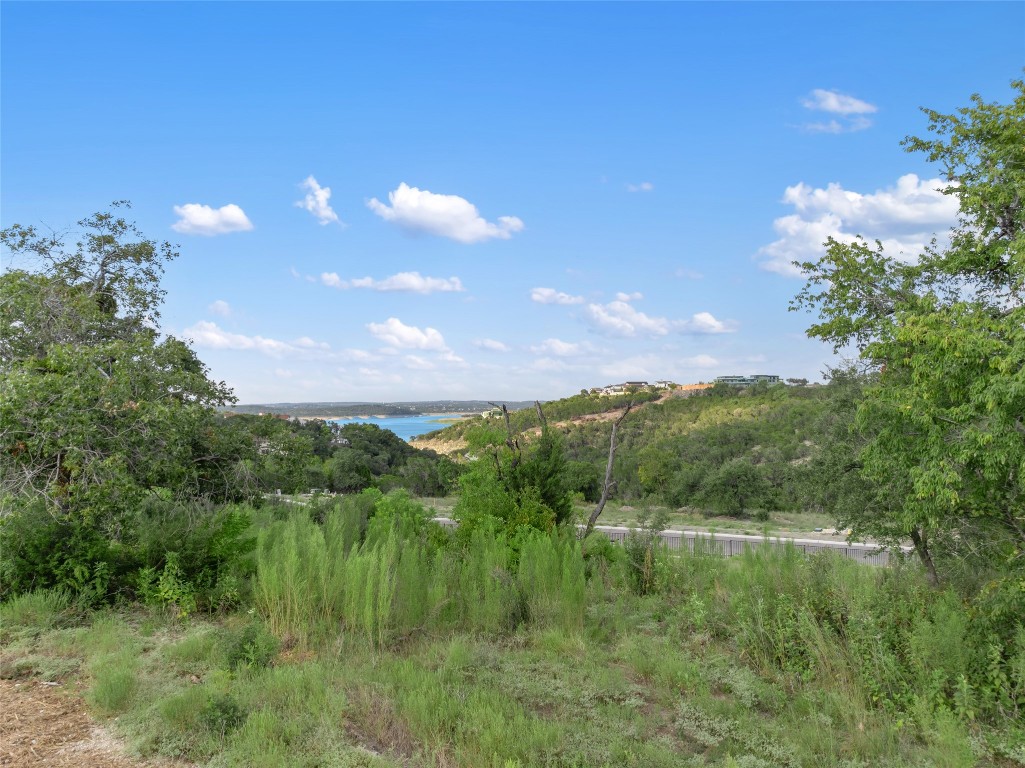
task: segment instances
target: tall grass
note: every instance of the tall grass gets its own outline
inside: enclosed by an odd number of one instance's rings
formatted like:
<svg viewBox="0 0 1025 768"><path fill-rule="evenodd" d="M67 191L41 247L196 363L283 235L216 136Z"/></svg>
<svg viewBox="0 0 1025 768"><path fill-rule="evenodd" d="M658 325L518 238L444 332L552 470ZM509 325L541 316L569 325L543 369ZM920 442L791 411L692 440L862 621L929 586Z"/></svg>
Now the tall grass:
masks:
<svg viewBox="0 0 1025 768"><path fill-rule="evenodd" d="M825 553L809 558L794 549L756 548L730 560L704 551L675 555L656 544L604 554L588 585L580 544L569 535L522 532L513 536L481 526L456 540L433 526L422 507L400 493L376 497L370 513L350 503L328 511L320 525L299 513L264 530L259 537L255 591L258 607L275 635L309 648L332 636L382 649L415 637L461 632L500 637L525 627L582 635L589 600L598 623L587 630L596 638L627 629L623 594L649 595L659 621L670 615L681 633L699 633L730 646L759 674L787 678L792 686L820 685L835 720L856 727L873 711L904 712L950 710L962 724L989 718L1017 719L1025 709L1025 609L1017 616L1000 602L991 612L1005 622L1019 622L1001 635L980 619L953 590L935 590L914 567L869 568ZM601 631L602 615L620 617ZM921 721L923 733L940 727ZM615 602L607 612L599 603Z"/></svg>
<svg viewBox="0 0 1025 768"><path fill-rule="evenodd" d="M323 524L317 524L300 512L261 531L257 544L256 605L275 634L304 648L335 634L360 637L379 648L420 632L467 630L494 635L508 633L524 622L541 627L559 627L575 633L582 629L585 603L584 565L579 545L570 538L532 533L513 543L503 533L484 528L474 531L464 546L459 546L426 519L426 512L401 492L378 498L373 515L364 525L357 508L340 505L326 513Z"/></svg>

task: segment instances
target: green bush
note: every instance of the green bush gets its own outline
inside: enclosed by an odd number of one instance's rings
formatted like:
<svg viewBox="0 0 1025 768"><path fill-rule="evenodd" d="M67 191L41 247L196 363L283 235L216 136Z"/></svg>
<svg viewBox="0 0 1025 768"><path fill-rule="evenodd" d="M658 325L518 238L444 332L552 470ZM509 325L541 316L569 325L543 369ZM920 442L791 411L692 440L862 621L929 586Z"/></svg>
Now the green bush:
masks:
<svg viewBox="0 0 1025 768"><path fill-rule="evenodd" d="M218 639L226 667L231 670L236 670L241 668L252 669L267 667L277 654L280 645L277 639L267 631L261 622L253 620L238 628L223 630Z"/></svg>

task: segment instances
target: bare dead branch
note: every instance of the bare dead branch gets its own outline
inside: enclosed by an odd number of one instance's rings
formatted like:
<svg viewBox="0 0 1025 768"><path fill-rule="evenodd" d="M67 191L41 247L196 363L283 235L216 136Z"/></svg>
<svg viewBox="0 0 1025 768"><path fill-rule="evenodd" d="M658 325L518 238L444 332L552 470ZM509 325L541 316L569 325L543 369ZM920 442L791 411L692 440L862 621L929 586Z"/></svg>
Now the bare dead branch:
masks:
<svg viewBox="0 0 1025 768"><path fill-rule="evenodd" d="M617 420L613 423L610 440L609 453L601 497L595 509L590 516L581 538L585 538L591 533L611 494L615 489L616 483L612 478L614 459L617 446L616 438L618 429L621 424L635 404L631 401Z"/></svg>

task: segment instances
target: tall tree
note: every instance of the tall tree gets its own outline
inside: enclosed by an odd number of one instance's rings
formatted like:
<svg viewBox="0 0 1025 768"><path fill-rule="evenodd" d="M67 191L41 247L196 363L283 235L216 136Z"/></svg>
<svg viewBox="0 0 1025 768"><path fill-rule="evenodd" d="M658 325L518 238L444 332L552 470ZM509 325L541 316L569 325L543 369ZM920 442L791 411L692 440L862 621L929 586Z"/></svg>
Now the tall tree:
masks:
<svg viewBox="0 0 1025 768"><path fill-rule="evenodd" d="M158 283L165 264L178 254L170 244L148 240L131 224L113 213L100 213L81 221L82 235L73 248L67 248L60 234L39 235L35 228L16 225L0 233L0 241L18 267L0 275L0 501L7 524L0 528L0 538L33 530L33 526L10 524L12 516L45 514L54 536L89 541L82 559L101 559L130 535L131 518L147 502L182 503L201 498L237 498L247 487L246 459L253 454L252 442L228 428L212 407L233 400L227 385L208 379L207 370L184 341L158 334L159 308L164 294ZM0 539L0 551L21 547L25 542ZM50 566L39 563L40 575Z"/></svg>
<svg viewBox="0 0 1025 768"><path fill-rule="evenodd" d="M817 311L821 318L807 332L840 348L855 345L863 362L877 373L857 408L856 423L866 441L860 453L864 476L894 492L893 504L880 512L879 532L903 531L927 563L935 550L964 557L979 553L991 561L1020 563L1025 556L1025 207L1025 80L1012 82L1016 97L1008 104L991 104L974 95L969 106L947 115L926 109L931 137L905 139L904 146L939 163L948 184L941 191L957 198L961 215L945 246L934 243L912 263L898 260L861 238L849 244L829 240L819 261L797 264L809 280L790 308ZM865 521L866 533L873 533L873 523Z"/></svg>

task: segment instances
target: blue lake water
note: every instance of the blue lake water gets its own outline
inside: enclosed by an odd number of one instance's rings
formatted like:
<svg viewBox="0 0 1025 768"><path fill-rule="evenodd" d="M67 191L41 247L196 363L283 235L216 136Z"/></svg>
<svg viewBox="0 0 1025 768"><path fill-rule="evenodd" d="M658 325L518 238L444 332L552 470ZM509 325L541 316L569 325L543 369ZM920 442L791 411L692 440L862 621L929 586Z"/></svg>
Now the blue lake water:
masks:
<svg viewBox="0 0 1025 768"><path fill-rule="evenodd" d="M352 423L364 423L375 424L384 429L389 429L402 439L408 441L415 436L424 434L448 426L440 421L444 419L460 418L462 414L436 414L427 415L392 417L358 417L329 420L340 425Z"/></svg>

